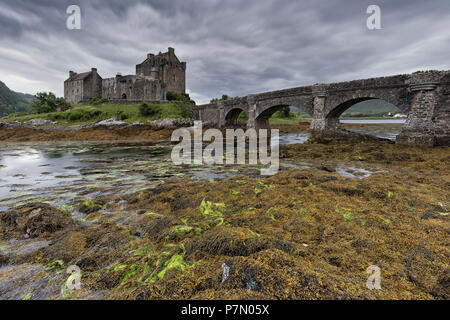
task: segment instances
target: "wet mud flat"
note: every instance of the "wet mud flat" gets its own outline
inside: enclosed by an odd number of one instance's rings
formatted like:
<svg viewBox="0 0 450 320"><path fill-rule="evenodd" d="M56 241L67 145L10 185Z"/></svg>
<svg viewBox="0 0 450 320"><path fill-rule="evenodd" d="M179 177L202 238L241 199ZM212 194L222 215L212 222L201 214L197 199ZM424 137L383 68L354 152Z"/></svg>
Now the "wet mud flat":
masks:
<svg viewBox="0 0 450 320"><path fill-rule="evenodd" d="M24 127L14 128L0 128L0 144L20 142L31 142L68 141L100 141L104 142L113 141L134 141L138 142L159 141L166 141L170 139L172 130L166 129L157 129L146 126L133 126L122 128L90 128L82 129L69 127L56 129L36 128Z"/></svg>
<svg viewBox="0 0 450 320"><path fill-rule="evenodd" d="M368 138L349 140L310 140L302 144L281 146L281 170L276 176L260 177L258 167L172 167L166 146L116 146L111 149L97 146L69 146L39 150L9 149L1 154L3 170L15 170L23 176L1 175L0 198L0 299L354 299L450 299L449 239L450 183L449 169L450 151L446 148L421 149L401 146ZM68 290L66 269L71 265L77 265L82 271L81 290ZM381 269L381 290L370 290L366 284L369 275L366 271L373 264ZM15 158L33 162L37 172L21 172L11 167ZM27 183L27 178L43 184Z"/></svg>

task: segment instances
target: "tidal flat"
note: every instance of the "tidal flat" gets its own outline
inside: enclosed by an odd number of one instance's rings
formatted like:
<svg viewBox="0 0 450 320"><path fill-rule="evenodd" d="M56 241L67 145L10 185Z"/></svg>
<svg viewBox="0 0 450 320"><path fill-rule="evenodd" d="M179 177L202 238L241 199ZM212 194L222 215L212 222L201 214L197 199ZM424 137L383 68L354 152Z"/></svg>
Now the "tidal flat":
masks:
<svg viewBox="0 0 450 320"><path fill-rule="evenodd" d="M370 138L305 140L301 133L305 126L279 126L285 138L280 149L280 172L273 176L260 176L258 166L174 166L170 160L170 144L109 143L106 136L103 144L7 144L1 148L0 158L0 299L450 299L449 241L450 183L450 150L442 147L424 149L397 145L392 142ZM80 290L68 290L66 269L72 265L78 266L82 273ZM367 267L378 266L381 272L381 290L372 290L367 287ZM171 135L161 132L150 133L157 139Z"/></svg>

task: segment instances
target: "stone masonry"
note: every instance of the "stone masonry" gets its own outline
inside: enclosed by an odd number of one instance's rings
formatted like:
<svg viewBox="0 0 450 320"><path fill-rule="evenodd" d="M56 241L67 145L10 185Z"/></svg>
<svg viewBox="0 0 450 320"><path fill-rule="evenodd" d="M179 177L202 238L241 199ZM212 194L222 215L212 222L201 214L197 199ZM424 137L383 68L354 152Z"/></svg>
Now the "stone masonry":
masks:
<svg viewBox="0 0 450 320"><path fill-rule="evenodd" d="M68 102L75 104L88 101L93 98L102 98L110 100L137 101L152 101L165 100L167 92L185 93L185 84L186 62L182 62L176 57L174 48L169 48L167 52L156 55L149 53L144 61L136 66L136 75L124 75L118 74L115 77L103 79L97 72L97 68L93 68L88 72L78 74L72 71L69 72L69 77L64 83L64 96Z"/></svg>
<svg viewBox="0 0 450 320"><path fill-rule="evenodd" d="M400 144L408 144L428 146L441 145L449 146L450 142L450 71L422 71L407 75L400 75L328 84L319 84L259 94L253 94L245 97L220 102L216 104L210 104L193 107L201 121L205 121L220 127L232 125L236 122L240 112L245 111L249 117L247 127L258 128L269 128L268 120L272 114L286 106L296 106L314 116L309 129L315 134L337 135L340 131L339 117L346 110L358 102L374 99L382 99L397 106L404 113L408 115L404 128L396 141Z"/></svg>

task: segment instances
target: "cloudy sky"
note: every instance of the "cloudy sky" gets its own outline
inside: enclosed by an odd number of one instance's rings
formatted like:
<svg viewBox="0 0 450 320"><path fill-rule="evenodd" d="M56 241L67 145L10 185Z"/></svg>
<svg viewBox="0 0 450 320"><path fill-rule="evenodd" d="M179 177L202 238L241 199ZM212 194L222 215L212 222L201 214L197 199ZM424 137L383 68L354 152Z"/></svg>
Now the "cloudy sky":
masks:
<svg viewBox="0 0 450 320"><path fill-rule="evenodd" d="M59 95L63 94L63 82L68 76L68 70L82 72L96 66L101 76L110 77L117 73L134 74L136 64L144 60L147 52L166 51L168 46L175 47L177 56L187 63L187 90L199 104L226 93L235 96L318 83L333 82L412 72L427 69L450 69L450 0L444 0L197 0L152 0L144 1L122 0L72 1L60 0L0 0L0 79L13 90L33 94L39 91L52 91ZM66 25L66 9L71 3L81 7L81 30L67 30ZM366 27L367 7L373 3L381 8L381 30L370 30Z"/></svg>

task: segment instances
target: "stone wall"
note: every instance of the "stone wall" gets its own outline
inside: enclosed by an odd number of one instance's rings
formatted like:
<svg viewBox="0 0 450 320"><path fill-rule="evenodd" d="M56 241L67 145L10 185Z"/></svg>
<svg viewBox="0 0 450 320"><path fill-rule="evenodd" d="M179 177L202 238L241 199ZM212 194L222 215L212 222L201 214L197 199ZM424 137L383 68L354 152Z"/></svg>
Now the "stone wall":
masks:
<svg viewBox="0 0 450 320"><path fill-rule="evenodd" d="M185 93L185 81L186 63L179 61L175 54L175 50L173 48L169 48L167 53L159 53L158 55L150 54L147 55L147 59L140 64L136 65L136 75L146 77L152 80L158 80L166 85L166 90L179 93Z"/></svg>
<svg viewBox="0 0 450 320"><path fill-rule="evenodd" d="M68 81L64 82L64 96L67 101L68 102L72 104L76 104L80 103L83 99L83 80L78 80L76 81Z"/></svg>
<svg viewBox="0 0 450 320"><path fill-rule="evenodd" d="M117 76L113 78L108 78L103 80L101 97L107 99L139 100L164 100L166 93L166 85L157 80L151 80L142 76L129 75L127 76Z"/></svg>

